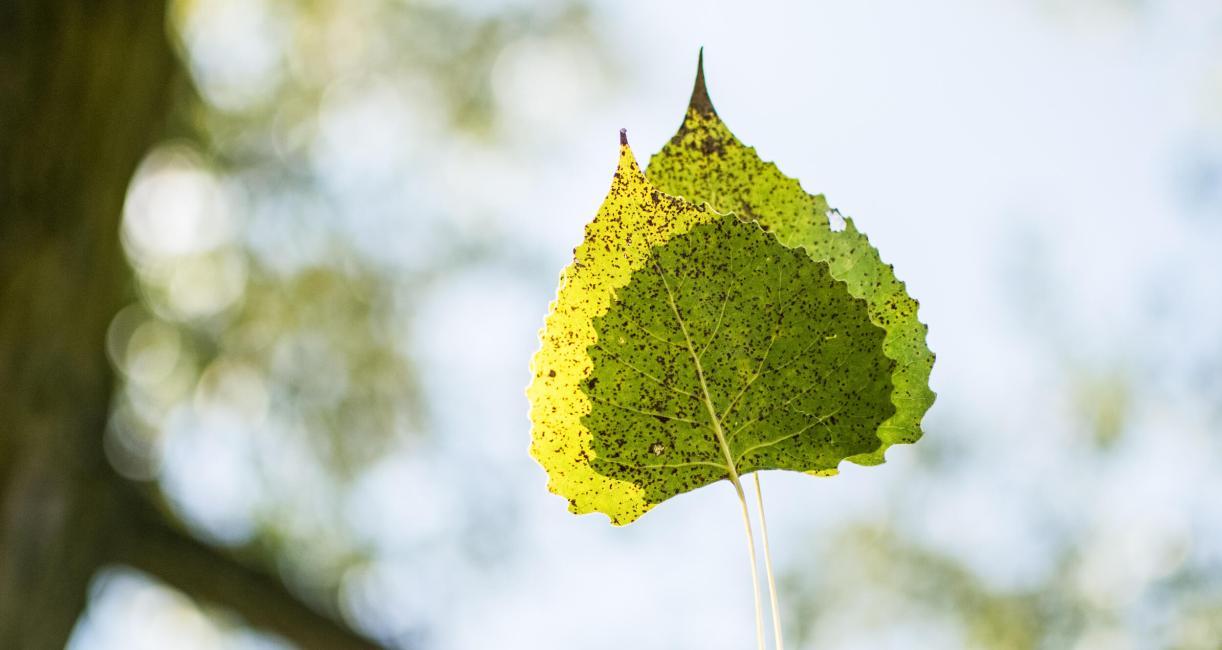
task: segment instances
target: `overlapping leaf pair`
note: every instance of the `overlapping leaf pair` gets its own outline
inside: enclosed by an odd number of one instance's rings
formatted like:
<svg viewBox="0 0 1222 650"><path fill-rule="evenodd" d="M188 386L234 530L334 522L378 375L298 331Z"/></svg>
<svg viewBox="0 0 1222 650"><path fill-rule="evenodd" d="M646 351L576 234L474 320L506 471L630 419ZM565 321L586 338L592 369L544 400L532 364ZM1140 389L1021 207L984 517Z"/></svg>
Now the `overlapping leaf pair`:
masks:
<svg viewBox="0 0 1222 650"><path fill-rule="evenodd" d="M934 358L925 343L926 327L917 320L917 303L848 217L842 230L832 229L828 204L822 195L812 195L736 139L712 108L700 68L686 117L678 132L641 173L622 131L620 159L609 193L561 277L559 290L541 334L542 346L532 360L531 407L533 457L548 471L551 491L568 499L573 513L603 512L618 526L632 522L659 502L707 484L764 469L786 469L830 476L844 459L865 465L879 464L890 444L913 443L921 436L920 421L935 398L927 382Z"/></svg>

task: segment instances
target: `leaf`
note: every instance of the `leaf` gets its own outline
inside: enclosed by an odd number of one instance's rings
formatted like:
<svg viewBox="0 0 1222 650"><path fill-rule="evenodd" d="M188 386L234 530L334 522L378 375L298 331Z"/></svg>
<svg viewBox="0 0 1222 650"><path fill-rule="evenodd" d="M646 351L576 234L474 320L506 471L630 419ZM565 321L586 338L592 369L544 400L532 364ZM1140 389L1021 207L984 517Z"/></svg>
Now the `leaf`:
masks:
<svg viewBox="0 0 1222 650"><path fill-rule="evenodd" d="M641 172L623 138L620 159L610 192L565 271L541 335L542 347L532 360L532 454L549 473L549 489L567 498L574 513L603 512L616 524L628 524L653 506L677 494L761 468L830 473L844 457L873 453L882 444L875 431L895 411L891 403L893 361L882 353L885 331L869 321L866 302L850 296L846 284L833 278L826 264L782 244L758 226L657 191Z"/></svg>
<svg viewBox="0 0 1222 650"><path fill-rule="evenodd" d="M847 216L842 230L831 229L831 212L824 196L805 193L798 181L782 174L775 164L761 160L756 151L740 142L717 115L706 89L701 55L695 84L686 116L676 135L650 161L646 175L660 190L696 203L707 203L718 212L732 212L753 220L787 246L803 248L812 260L829 263L832 277L846 282L852 296L866 300L871 321L885 330L884 353L896 363L893 395L895 414L879 426L878 434L885 444L880 448L848 459L865 466L882 463L888 445L914 442L922 436L920 422L936 397L927 384L935 357L925 344L927 327L917 320L918 303L907 294L904 283L898 280L891 265L883 263L878 252Z"/></svg>

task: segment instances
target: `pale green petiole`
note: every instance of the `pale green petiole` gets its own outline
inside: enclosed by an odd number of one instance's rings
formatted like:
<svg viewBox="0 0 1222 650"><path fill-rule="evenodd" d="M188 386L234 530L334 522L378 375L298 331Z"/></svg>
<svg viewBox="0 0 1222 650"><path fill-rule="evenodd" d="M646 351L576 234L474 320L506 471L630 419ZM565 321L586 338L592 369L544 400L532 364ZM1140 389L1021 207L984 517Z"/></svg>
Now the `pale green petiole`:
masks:
<svg viewBox="0 0 1222 650"><path fill-rule="evenodd" d="M776 650L783 650L784 647L778 597L770 553L768 534L763 502L761 485L758 471L754 475L757 497L757 502L764 553L766 575L768 584Z"/></svg>

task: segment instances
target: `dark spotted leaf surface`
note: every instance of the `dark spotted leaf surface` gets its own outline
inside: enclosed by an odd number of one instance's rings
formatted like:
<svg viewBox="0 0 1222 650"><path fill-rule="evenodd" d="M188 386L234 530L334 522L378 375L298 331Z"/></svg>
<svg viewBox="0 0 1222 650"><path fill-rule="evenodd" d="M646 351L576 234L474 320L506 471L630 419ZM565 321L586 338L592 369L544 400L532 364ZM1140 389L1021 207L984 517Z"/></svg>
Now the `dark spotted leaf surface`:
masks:
<svg viewBox="0 0 1222 650"><path fill-rule="evenodd" d="M754 221L716 212L658 191L644 178L625 142L610 192L565 271L541 336L543 346L533 359L531 384L532 454L549 473L549 489L567 498L574 513L603 512L616 524L627 524L657 504L677 494L745 472L773 468L831 474L844 458L880 453L878 430L895 412L892 397L895 360L882 353L886 331L871 321L867 302L851 295L847 284L833 276L827 263L783 244Z"/></svg>
<svg viewBox="0 0 1222 650"><path fill-rule="evenodd" d="M699 204L707 203L718 212L732 212L755 221L789 247L803 248L812 260L828 263L832 277L846 282L849 293L866 301L870 319L887 332L882 350L895 364L893 401L895 413L878 427L878 434L885 444L878 448L849 459L865 465L879 464L888 445L915 442L921 435L920 422L936 397L927 384L935 357L926 345L926 327L918 321L916 301L908 295L906 288L851 219L845 217L843 230L831 229L832 212L823 196L806 193L797 180L784 176L773 163L763 161L752 148L740 143L716 113L706 90L703 68L700 64L689 108L676 136L650 160L646 175L658 189Z"/></svg>
<svg viewBox="0 0 1222 650"><path fill-rule="evenodd" d="M874 431L893 411L890 399L892 361L882 354L883 330L870 323L864 302L850 297L844 284L831 278L825 264L813 262L801 251L785 247L754 224L723 214L655 248L645 267L636 271L605 314L594 319L597 342L588 349L594 368L582 387L593 407L583 421L593 438L593 466L598 472L641 485L651 504L723 478L760 469L831 471L847 456L875 451L880 442Z"/></svg>

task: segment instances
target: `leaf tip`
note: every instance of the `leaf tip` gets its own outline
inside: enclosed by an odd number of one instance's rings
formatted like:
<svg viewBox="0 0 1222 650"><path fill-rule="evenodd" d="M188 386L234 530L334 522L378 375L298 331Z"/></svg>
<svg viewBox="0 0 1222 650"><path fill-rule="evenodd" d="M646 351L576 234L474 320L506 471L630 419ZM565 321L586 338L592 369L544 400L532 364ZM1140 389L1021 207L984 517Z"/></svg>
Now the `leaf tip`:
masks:
<svg viewBox="0 0 1222 650"><path fill-rule="evenodd" d="M620 129L619 135L620 149L620 158L615 178L616 182L627 182L629 178L643 177L644 175L628 142L626 129Z"/></svg>
<svg viewBox="0 0 1222 650"><path fill-rule="evenodd" d="M716 114L707 90L703 68L703 47L701 47L698 56L698 63L695 81L689 105L689 109L694 110L701 115L711 116Z"/></svg>

